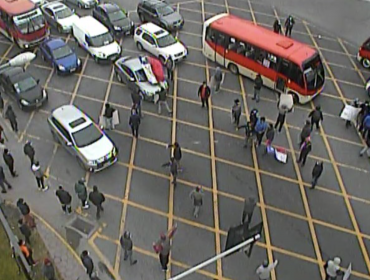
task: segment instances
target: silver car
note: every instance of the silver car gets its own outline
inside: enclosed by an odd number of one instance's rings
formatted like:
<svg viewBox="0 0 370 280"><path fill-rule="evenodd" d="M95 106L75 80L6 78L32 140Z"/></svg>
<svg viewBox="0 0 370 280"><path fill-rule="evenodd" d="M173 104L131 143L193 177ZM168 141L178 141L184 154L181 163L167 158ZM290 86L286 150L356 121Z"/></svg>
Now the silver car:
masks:
<svg viewBox="0 0 370 280"><path fill-rule="evenodd" d="M100 2L97 0L63 0L67 3L69 3L77 6L82 9L89 9L95 7Z"/></svg>
<svg viewBox="0 0 370 280"><path fill-rule="evenodd" d="M167 82L164 82L161 87L160 83L150 83L148 79L147 75L143 68L143 66L140 57L133 57L128 56L117 59L114 65L115 74L119 82L126 84L131 90L136 92L139 91L144 98L144 100L150 101L154 101L154 96L159 93L163 90L167 90L168 86ZM144 55L142 58L146 58Z"/></svg>
<svg viewBox="0 0 370 280"><path fill-rule="evenodd" d="M75 157L81 167L91 172L96 172L106 168L116 162L118 152L117 148L107 135L84 113L73 105L64 105L52 111L52 112L48 119L48 123L52 134L55 140L60 143L63 147Z"/></svg>
<svg viewBox="0 0 370 280"><path fill-rule="evenodd" d="M60 33L69 33L72 28L72 24L78 20L79 16L75 14L74 10L72 10L64 4L60 2L50 2L40 7L43 13L45 18L51 26L55 27Z"/></svg>

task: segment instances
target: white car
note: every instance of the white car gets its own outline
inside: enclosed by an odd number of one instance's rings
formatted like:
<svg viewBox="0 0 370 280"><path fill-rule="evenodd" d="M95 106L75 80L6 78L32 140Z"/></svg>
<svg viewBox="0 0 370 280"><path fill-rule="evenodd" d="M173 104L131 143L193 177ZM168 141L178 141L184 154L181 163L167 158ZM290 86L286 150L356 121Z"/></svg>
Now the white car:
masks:
<svg viewBox="0 0 370 280"><path fill-rule="evenodd" d="M74 11L64 4L60 2L51 2L41 6L41 9L46 19L50 25L55 27L60 33L68 33L70 32L72 28L72 24L78 20L79 16L76 15Z"/></svg>
<svg viewBox="0 0 370 280"><path fill-rule="evenodd" d="M40 6L44 4L46 1L44 0L31 0L31 2L33 2L36 6Z"/></svg>
<svg viewBox="0 0 370 280"><path fill-rule="evenodd" d="M166 30L152 23L145 23L135 29L134 36L134 40L136 44L138 49L141 51L145 50L150 53L159 58L163 65L169 58L175 63L185 59L188 53L188 50L185 45L172 35Z"/></svg>

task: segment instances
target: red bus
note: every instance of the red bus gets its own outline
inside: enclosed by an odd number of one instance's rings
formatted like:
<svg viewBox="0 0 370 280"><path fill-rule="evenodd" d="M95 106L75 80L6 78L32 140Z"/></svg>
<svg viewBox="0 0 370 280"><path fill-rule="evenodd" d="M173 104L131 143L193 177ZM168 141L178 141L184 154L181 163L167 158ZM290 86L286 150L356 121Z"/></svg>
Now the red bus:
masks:
<svg viewBox="0 0 370 280"><path fill-rule="evenodd" d="M49 31L48 26L40 9L30 0L0 0L0 32L12 41L14 41L21 49L28 49L36 46L49 36Z"/></svg>
<svg viewBox="0 0 370 280"><path fill-rule="evenodd" d="M250 78L254 79L257 73L261 74L265 86L270 87L280 93L292 94L295 102L304 103L308 102L321 92L323 88L325 80L325 73L319 53L314 49L308 46L267 29L256 25L252 22L229 14L219 14L205 21L203 28L203 54L209 59L218 63L227 68L234 74L241 74Z"/></svg>
<svg viewBox="0 0 370 280"><path fill-rule="evenodd" d="M370 39L369 37L361 46L357 55L357 59L360 63L361 61L362 66L368 69L369 67L370 69Z"/></svg>

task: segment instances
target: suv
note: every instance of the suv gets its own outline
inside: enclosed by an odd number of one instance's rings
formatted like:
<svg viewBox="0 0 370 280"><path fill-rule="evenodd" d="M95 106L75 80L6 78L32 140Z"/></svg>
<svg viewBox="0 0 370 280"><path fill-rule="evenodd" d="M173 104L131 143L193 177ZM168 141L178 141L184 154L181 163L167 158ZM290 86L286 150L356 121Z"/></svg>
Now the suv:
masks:
<svg viewBox="0 0 370 280"><path fill-rule="evenodd" d="M172 31L181 29L184 24L184 20L180 13L174 10L174 8L164 1L160 1L154 0L152 1L144 0L139 3L137 9L137 13L142 23L147 21L152 22L160 26L165 29Z"/></svg>
<svg viewBox="0 0 370 280"><path fill-rule="evenodd" d="M136 44L138 49L141 51L145 50L159 58L164 65L168 59L170 59L175 63L180 61L186 57L188 53L187 49L178 39L174 37L167 31L156 25L152 23L146 23L136 28L134 35L134 40Z"/></svg>
<svg viewBox="0 0 370 280"><path fill-rule="evenodd" d="M64 105L52 111L51 115L48 118L48 124L54 139L58 142L69 152L75 157L82 168L92 172L96 172L106 168L116 162L118 151L115 145L105 133L84 113L76 107L72 105Z"/></svg>

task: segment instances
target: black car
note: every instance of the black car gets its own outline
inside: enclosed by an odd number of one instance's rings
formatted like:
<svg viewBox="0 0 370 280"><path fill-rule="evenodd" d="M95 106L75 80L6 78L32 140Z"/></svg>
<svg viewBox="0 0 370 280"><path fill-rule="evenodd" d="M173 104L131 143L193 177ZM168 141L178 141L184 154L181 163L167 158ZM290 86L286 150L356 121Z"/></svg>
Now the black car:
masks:
<svg viewBox="0 0 370 280"><path fill-rule="evenodd" d="M176 30L181 29L184 24L184 20L180 13L179 13L170 5L166 1L150 0L144 0L138 4L137 11L139 17L142 23L147 21L152 22L167 30L172 31Z"/></svg>
<svg viewBox="0 0 370 280"><path fill-rule="evenodd" d="M17 102L18 106L22 109L34 109L43 105L47 101L48 97L46 90L42 88L39 84L39 80L35 80L30 74L20 67L9 67L0 71L0 91L2 94L6 93L13 99Z"/></svg>
<svg viewBox="0 0 370 280"><path fill-rule="evenodd" d="M105 3L98 5L94 8L93 13L93 17L99 21L103 24L109 29L111 33L118 35L133 35L135 27L133 21L128 17L127 13L116 4L114 3Z"/></svg>

